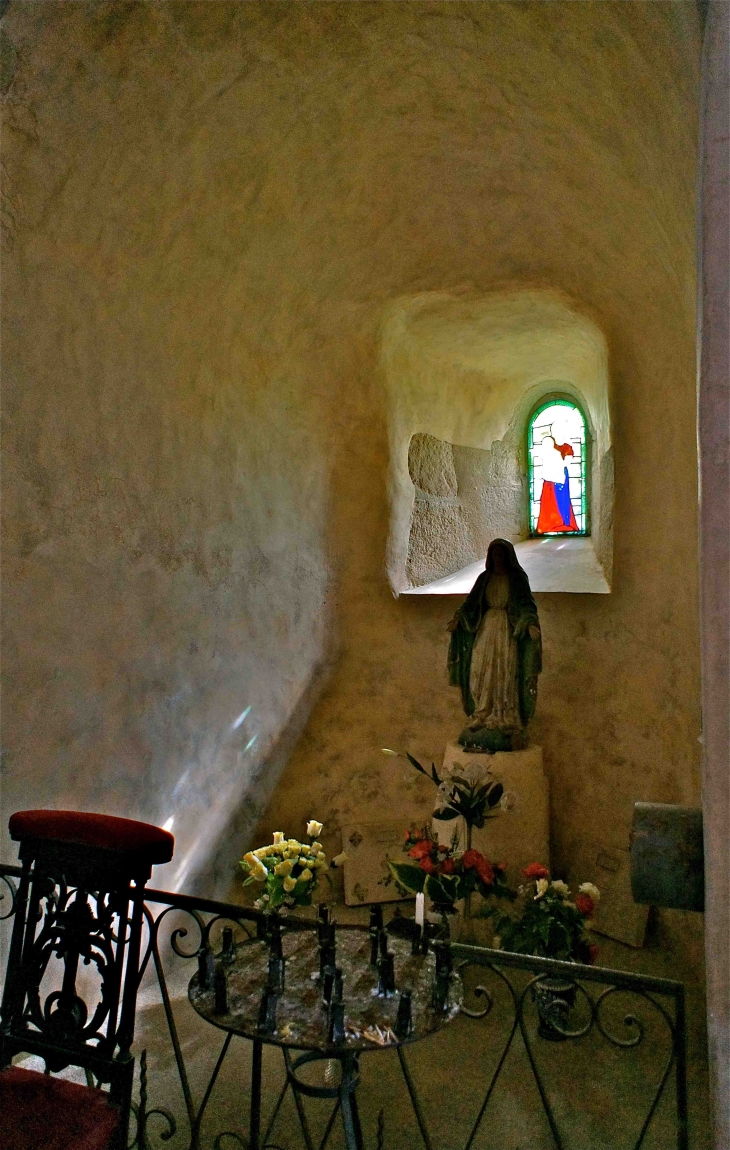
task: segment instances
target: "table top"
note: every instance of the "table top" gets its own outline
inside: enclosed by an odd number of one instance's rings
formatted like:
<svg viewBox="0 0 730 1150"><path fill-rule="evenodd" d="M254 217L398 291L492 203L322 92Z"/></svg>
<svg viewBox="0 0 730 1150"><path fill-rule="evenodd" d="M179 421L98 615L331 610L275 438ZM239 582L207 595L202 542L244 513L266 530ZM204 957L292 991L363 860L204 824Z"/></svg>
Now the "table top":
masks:
<svg viewBox="0 0 730 1150"><path fill-rule="evenodd" d="M410 940L389 936L388 947L394 958L396 988L412 990L412 1030L408 1037L400 1040L393 1034L400 995L377 995L377 969L369 964L370 940L367 930L337 926L337 965L342 969L345 1024L345 1041L334 1046L327 1041L327 1009L322 1004L319 976L319 956L316 931L283 931L282 946L286 962L284 991L277 999L275 1032L260 1033L258 1026L260 1005L268 978L269 949L267 942L255 939L238 944L234 961L225 966L227 987L227 1011L216 1014L214 988L200 989L197 973L191 980L188 994L192 1006L203 1019L220 1028L244 1037L291 1048L319 1051L328 1056L403 1045L436 1032L458 1014L462 995L460 976L453 973L444 1009L436 1010L431 1006L435 971L435 954L412 956Z"/></svg>

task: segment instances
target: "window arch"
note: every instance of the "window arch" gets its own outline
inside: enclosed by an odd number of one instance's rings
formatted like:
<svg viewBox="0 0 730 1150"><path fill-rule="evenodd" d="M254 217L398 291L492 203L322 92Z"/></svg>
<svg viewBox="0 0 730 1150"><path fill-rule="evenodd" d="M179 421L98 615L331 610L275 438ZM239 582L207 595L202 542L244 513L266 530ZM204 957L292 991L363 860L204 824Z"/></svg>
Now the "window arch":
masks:
<svg viewBox="0 0 730 1150"><path fill-rule="evenodd" d="M554 396L541 402L528 422L529 514L531 536L567 534L576 535L589 535L587 488L588 478L587 456L588 442L586 419L581 409L574 401Z"/></svg>

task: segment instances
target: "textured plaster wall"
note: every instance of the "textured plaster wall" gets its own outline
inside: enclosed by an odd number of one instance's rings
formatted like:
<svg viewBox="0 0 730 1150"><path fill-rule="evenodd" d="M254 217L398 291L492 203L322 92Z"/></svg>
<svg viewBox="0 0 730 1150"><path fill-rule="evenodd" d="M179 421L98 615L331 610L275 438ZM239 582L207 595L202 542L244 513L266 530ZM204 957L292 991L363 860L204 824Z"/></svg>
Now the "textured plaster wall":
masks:
<svg viewBox="0 0 730 1150"><path fill-rule="evenodd" d="M5 514L4 811L35 804L87 806L177 822L180 883L202 869L223 887L273 788L259 831L299 831L308 814L324 819L330 848L342 819L418 814L431 798L379 746L399 746L439 758L461 721L458 697L444 682L449 600L394 598L386 577L389 445L380 348L384 321L395 300L432 292L487 292L508 285L556 289L594 318L608 345L616 471L614 577L611 596L539 595L546 664L534 729L551 780L556 861L583 829L625 846L634 798L695 803L699 795L694 302L694 218L698 36L693 5L669 3L194 4L163 5L13 4L5 21L17 55L3 144L10 237L4 261Z"/></svg>

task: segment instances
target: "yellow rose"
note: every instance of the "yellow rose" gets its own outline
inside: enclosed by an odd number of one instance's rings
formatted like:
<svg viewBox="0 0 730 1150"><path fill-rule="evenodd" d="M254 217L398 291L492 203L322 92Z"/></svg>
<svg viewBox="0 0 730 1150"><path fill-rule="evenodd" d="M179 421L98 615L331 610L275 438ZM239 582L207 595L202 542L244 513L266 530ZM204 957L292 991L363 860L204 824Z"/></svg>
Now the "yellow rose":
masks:
<svg viewBox="0 0 730 1150"><path fill-rule="evenodd" d="M308 836L316 838L320 833L323 827L323 824L315 820L310 820L307 824L306 832Z"/></svg>
<svg viewBox="0 0 730 1150"><path fill-rule="evenodd" d="M282 844L285 840L284 832L276 831L273 834L273 841L274 845L278 845Z"/></svg>
<svg viewBox="0 0 730 1150"><path fill-rule="evenodd" d="M258 864L258 860L252 851L248 851L243 857L243 862L247 864L251 868L255 868Z"/></svg>
<svg viewBox="0 0 730 1150"><path fill-rule="evenodd" d="M288 893L292 891L296 885L296 880L289 876L284 878L283 885L284 890Z"/></svg>
<svg viewBox="0 0 730 1150"><path fill-rule="evenodd" d="M320 853L323 849L321 843L315 841L310 845L310 849L312 853L316 855L319 851Z"/></svg>
<svg viewBox="0 0 730 1150"><path fill-rule="evenodd" d="M306 844L302 844L300 847L300 852L302 856L308 856L310 853L310 846Z"/></svg>
<svg viewBox="0 0 730 1150"><path fill-rule="evenodd" d="M312 872L309 868L305 868L302 872L299 877L301 880L308 881L313 878Z"/></svg>
<svg viewBox="0 0 730 1150"><path fill-rule="evenodd" d="M278 875L286 877L290 875L293 867L291 860L286 859L274 867L274 873Z"/></svg>

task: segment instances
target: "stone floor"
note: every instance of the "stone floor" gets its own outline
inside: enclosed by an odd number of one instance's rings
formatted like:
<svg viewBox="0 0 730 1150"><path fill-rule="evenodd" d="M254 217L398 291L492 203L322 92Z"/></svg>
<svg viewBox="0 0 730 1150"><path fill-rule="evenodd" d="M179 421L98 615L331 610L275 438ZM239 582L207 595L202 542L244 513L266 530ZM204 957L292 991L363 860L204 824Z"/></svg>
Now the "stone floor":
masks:
<svg viewBox="0 0 730 1150"><path fill-rule="evenodd" d="M607 1018L620 1035L624 1014L633 1009L648 1025L643 1046L633 1051L615 1050L594 1030L579 1041L556 1044L535 1038L535 1053L566 1147L578 1150L611 1150L635 1145L651 1095L651 1084L661 1075L662 1027L648 1005L622 999ZM490 1017L477 1022L462 1015L436 1035L410 1047L407 1054L436 1150L463 1148L512 1020L504 992L498 994ZM474 1150L546 1150L554 1146L526 1056L518 1035L474 1143ZM407 1150L422 1145L395 1052L376 1049L362 1058L359 1100L367 1148L376 1150L378 1113L383 1110L386 1150ZM150 1075L150 1105L167 1107L180 1118L185 1110L159 996L150 987L142 997L137 1034L137 1048L146 1048ZM201 1097L222 1044L223 1034L199 1019L187 1003L185 989L195 963L176 961L170 985L181 1044L195 1100ZM202 1128L201 1147L213 1147L215 1136L224 1129L245 1134L248 1118L249 1043L235 1037L213 1093ZM699 989L688 987L690 1150L707 1150L710 1146L702 996ZM659 949L635 950L604 939L600 965L675 978L670 957ZM645 1150L668 1150L676 1145L673 1122L674 1086L671 1081L644 1143ZM303 1146L291 1095L287 1096L269 1144L291 1150ZM281 1051L267 1047L264 1056L264 1114L268 1114L284 1081ZM169 1142L159 1140L165 1122L151 1118L150 1145L180 1150L189 1145L184 1126ZM327 1119L329 1103L306 1101L316 1146ZM344 1144L338 1123L330 1144L338 1148ZM218 1150L226 1150L242 1143L222 1138Z"/></svg>

